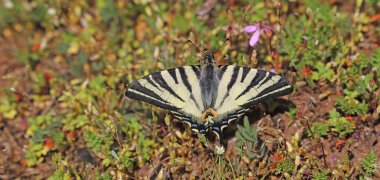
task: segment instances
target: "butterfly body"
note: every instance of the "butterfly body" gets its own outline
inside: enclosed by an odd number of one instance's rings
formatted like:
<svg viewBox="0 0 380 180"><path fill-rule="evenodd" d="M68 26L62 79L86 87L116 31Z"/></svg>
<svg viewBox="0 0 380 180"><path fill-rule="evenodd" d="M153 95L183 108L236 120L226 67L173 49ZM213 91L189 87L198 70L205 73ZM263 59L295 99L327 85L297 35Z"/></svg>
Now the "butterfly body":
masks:
<svg viewBox="0 0 380 180"><path fill-rule="evenodd" d="M266 71L232 65L217 65L213 57L212 53L208 53L202 61L200 65L180 67L153 73L131 84L126 91L125 95L130 98L143 101L171 111L176 118L188 124L193 131L203 134L210 130L219 135L228 124L243 115L248 109L257 104L269 99L288 94L292 91L292 86L282 77Z"/></svg>
<svg viewBox="0 0 380 180"><path fill-rule="evenodd" d="M199 81L203 103L203 106L206 108L203 110L206 110L213 107L217 98L218 88L220 80L218 76L219 72L219 70L217 66L213 60L213 57L212 60L207 60L206 62L208 63L201 65L201 69L200 74Z"/></svg>

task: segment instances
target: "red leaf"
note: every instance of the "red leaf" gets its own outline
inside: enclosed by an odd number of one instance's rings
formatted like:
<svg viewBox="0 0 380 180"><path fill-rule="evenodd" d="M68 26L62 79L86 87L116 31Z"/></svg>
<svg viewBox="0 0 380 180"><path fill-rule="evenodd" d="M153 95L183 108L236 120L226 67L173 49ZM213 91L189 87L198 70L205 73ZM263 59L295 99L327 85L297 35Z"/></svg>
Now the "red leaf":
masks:
<svg viewBox="0 0 380 180"><path fill-rule="evenodd" d="M49 87L50 83L49 85L49 80L54 76L50 73L44 73L45 86L48 87Z"/></svg>
<svg viewBox="0 0 380 180"><path fill-rule="evenodd" d="M376 21L380 20L380 14L376 14L372 16L370 16L369 20L370 18L370 22Z"/></svg>
<svg viewBox="0 0 380 180"><path fill-rule="evenodd" d="M310 75L312 71L309 67L304 67L302 70L302 74L301 72L302 76L306 77L310 76Z"/></svg>
<svg viewBox="0 0 380 180"><path fill-rule="evenodd" d="M34 52L35 52L39 50L41 46L40 43L36 43L32 46L31 51Z"/></svg>
<svg viewBox="0 0 380 180"><path fill-rule="evenodd" d="M274 169L278 166L274 163L270 165L269 168L270 169Z"/></svg>
<svg viewBox="0 0 380 180"><path fill-rule="evenodd" d="M276 152L274 155L274 158L276 162L280 162L283 161L283 156L279 153Z"/></svg>
<svg viewBox="0 0 380 180"><path fill-rule="evenodd" d="M50 149L54 147L54 143L52 139L48 138L46 138L44 144L44 146Z"/></svg>
<svg viewBox="0 0 380 180"><path fill-rule="evenodd" d="M21 102L23 97L20 93L15 93L15 98L16 102Z"/></svg>
<svg viewBox="0 0 380 180"><path fill-rule="evenodd" d="M340 141L336 142L335 147L338 148L346 143L346 140L338 140Z"/></svg>
<svg viewBox="0 0 380 180"><path fill-rule="evenodd" d="M348 117L345 117L347 121L353 121L355 119L351 116L346 116Z"/></svg>
<svg viewBox="0 0 380 180"><path fill-rule="evenodd" d="M75 139L75 132L73 131L71 131L66 134L68 138L72 140Z"/></svg>

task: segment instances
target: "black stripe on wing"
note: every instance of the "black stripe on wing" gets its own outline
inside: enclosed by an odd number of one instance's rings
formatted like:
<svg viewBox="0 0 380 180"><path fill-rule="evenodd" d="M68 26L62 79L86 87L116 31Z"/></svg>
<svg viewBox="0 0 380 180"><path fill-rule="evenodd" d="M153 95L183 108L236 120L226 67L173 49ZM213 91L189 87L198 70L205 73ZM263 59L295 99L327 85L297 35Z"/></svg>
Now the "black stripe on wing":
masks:
<svg viewBox="0 0 380 180"><path fill-rule="evenodd" d="M232 76L227 86L227 91L229 92L233 85L236 83L239 72L239 71L241 68L237 66L235 66L233 70Z"/></svg>
<svg viewBox="0 0 380 180"><path fill-rule="evenodd" d="M259 70L257 70L257 72L255 76L251 82L246 88L239 96L235 98L235 100L239 99L239 98L249 92L254 86L259 85L257 84L266 77L267 73L267 71Z"/></svg>
<svg viewBox="0 0 380 180"><path fill-rule="evenodd" d="M152 91L140 84L141 83L137 81L135 82L129 86L125 93L126 96L133 99L142 101L160 107L164 109L173 110L178 110L178 108L169 104L167 101L163 99L158 95ZM146 82L149 83L149 82L150 81ZM152 84L153 86L155 85L153 84Z"/></svg>
<svg viewBox="0 0 380 180"><path fill-rule="evenodd" d="M233 69L232 77L231 78L227 86L227 92L223 97L218 106L219 107L223 104L226 99L230 94L231 93L229 93L231 89L231 88L237 83L235 82L239 80L237 79L240 69L242 69L241 67L235 66ZM222 76L226 70L227 66L223 66L225 67L221 68L220 75Z"/></svg>
<svg viewBox="0 0 380 180"><path fill-rule="evenodd" d="M191 116L188 116L183 114L176 111L172 111L173 116L178 119L183 121L189 124L192 124L192 120Z"/></svg>
<svg viewBox="0 0 380 180"><path fill-rule="evenodd" d="M228 65L220 65L219 68L220 70L218 75L219 79L223 79L222 78L227 69Z"/></svg>
<svg viewBox="0 0 380 180"><path fill-rule="evenodd" d="M188 77L188 68L195 73L196 78L199 79L200 69L199 71L200 66L189 66L185 67L181 67L170 69L163 71L153 73L138 80L130 85L127 89L125 93L126 96L133 99L142 101L147 103L152 104L161 108L176 111L180 109L169 102L167 98L161 96L166 92L171 96L168 98L175 98L183 102L187 101L187 98L183 99L178 94L183 92L177 92L177 90L170 86L167 80L171 79L177 85L179 84L179 80L181 80L186 88L190 93L190 97L196 104L199 109L199 106L195 98L192 93L192 87L189 81L189 79L194 77ZM163 78L163 72L166 75ZM179 76L176 71L178 70Z"/></svg>
<svg viewBox="0 0 380 180"><path fill-rule="evenodd" d="M192 70L193 70L197 77L198 80L200 77L200 68L199 70L200 66L199 65L197 66L191 66Z"/></svg>
<svg viewBox="0 0 380 180"><path fill-rule="evenodd" d="M265 84L273 78L273 76L277 76L275 74L268 72L266 72L266 75L265 80L264 78L262 82L257 82L260 83L258 87L257 88L257 89L261 87L261 86Z"/></svg>
<svg viewBox="0 0 380 180"><path fill-rule="evenodd" d="M293 88L287 81L284 77L281 77L278 82L277 82L263 90L264 91L259 92L259 94L251 99L245 104L240 107L246 108L251 107L255 105L271 99L289 94L293 91ZM264 82L260 85L260 86L264 84Z"/></svg>
<svg viewBox="0 0 380 180"><path fill-rule="evenodd" d="M241 109L237 111L234 113L229 114L228 116L221 121L220 122L216 122L212 125L211 130L219 136L222 132L224 128L225 128L232 122L237 120L242 116L246 113L245 112L249 110L248 108L244 108L246 109Z"/></svg>
<svg viewBox="0 0 380 180"><path fill-rule="evenodd" d="M177 77L176 73L176 69L170 69L166 71L168 71L168 72L171 76L175 82L175 84L178 84L179 83Z"/></svg>
<svg viewBox="0 0 380 180"><path fill-rule="evenodd" d="M190 98L195 104L199 110L200 108L200 104L198 104L198 101L197 101L192 93L193 91L191 84L190 84L188 75L186 73L185 69L182 67L180 67L178 68L181 79L188 91L191 93ZM191 67L193 71L196 75L198 77L195 77L199 80L200 71L199 68L201 66L191 66Z"/></svg>
<svg viewBox="0 0 380 180"><path fill-rule="evenodd" d="M247 75L252 69L250 68L245 67L241 67L243 70L242 77L240 81L240 82L244 82L245 79Z"/></svg>
<svg viewBox="0 0 380 180"><path fill-rule="evenodd" d="M200 126L196 121L193 121L191 116L186 115L176 111L172 111L173 116L177 119L182 121L183 122L189 125L191 130L194 132L199 132L200 134L204 134L208 131L209 127L205 127L205 126L201 124Z"/></svg>
<svg viewBox="0 0 380 180"><path fill-rule="evenodd" d="M151 75L154 81L158 84L159 84L160 87L165 89L167 91L172 95L177 98L183 102L185 101L175 92L174 91L167 83L164 79L161 73L162 72L157 72L159 73L154 73Z"/></svg>
<svg viewBox="0 0 380 180"><path fill-rule="evenodd" d="M179 67L178 69L181 76L181 79L185 86L189 92L192 92L192 89L190 84L188 80L188 77L186 73L184 68L183 67Z"/></svg>

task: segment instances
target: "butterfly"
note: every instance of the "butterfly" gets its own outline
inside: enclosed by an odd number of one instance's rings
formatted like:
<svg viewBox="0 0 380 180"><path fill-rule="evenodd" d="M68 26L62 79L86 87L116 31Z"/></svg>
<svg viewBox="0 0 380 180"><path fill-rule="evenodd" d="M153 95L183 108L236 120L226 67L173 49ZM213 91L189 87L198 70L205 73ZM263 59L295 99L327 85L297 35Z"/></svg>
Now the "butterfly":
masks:
<svg viewBox="0 0 380 180"><path fill-rule="evenodd" d="M232 65L217 65L212 52L208 52L199 65L184 66L153 73L142 78L134 82L128 86L125 95L130 98L148 103L170 111L171 111L174 117L188 124L193 132L204 134L210 130L215 133L218 137L227 126L233 121L238 119L248 110L257 104L273 98L289 94L294 90L285 78L268 71L260 70L252 68Z"/></svg>

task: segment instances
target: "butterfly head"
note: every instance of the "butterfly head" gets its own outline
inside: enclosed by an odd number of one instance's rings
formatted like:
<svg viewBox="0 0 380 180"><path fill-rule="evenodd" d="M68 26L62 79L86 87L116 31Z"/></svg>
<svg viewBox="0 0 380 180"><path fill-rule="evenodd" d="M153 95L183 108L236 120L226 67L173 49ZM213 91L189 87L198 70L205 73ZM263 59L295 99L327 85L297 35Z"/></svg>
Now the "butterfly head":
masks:
<svg viewBox="0 0 380 180"><path fill-rule="evenodd" d="M216 61L215 61L213 53L209 51L207 51L206 54L202 60L201 64L204 65L211 65L216 64Z"/></svg>

